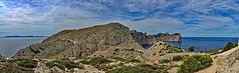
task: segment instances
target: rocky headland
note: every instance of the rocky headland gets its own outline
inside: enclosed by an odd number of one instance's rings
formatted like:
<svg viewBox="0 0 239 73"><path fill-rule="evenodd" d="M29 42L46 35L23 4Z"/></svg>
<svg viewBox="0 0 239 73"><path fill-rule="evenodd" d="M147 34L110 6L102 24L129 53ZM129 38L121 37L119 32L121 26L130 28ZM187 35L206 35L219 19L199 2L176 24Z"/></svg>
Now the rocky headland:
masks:
<svg viewBox="0 0 239 73"><path fill-rule="evenodd" d="M168 34L170 33L159 33L155 35L149 35L154 37L158 40L168 42L182 42L182 38L180 33Z"/></svg>
<svg viewBox="0 0 239 73"><path fill-rule="evenodd" d="M168 34L148 35L147 33L139 32L135 30L131 30L126 26L119 23L111 23L103 25L98 25L91 27L80 29L69 30L65 30L51 36L39 43L31 45L23 49L19 50L13 58L6 60L0 56L0 59L4 59L0 63L0 71L4 73L12 72L13 73L130 73L128 72L135 73L192 73L197 72L202 73L200 72L209 67L215 66L218 68L214 72L222 73L231 72L237 72L236 67L238 59L238 52L234 51L226 55L225 54L215 57L211 60L212 55L205 53L188 52L178 47L174 47L164 43L164 41L181 42L181 34L178 33L174 34ZM218 60L218 63L213 62Z"/></svg>

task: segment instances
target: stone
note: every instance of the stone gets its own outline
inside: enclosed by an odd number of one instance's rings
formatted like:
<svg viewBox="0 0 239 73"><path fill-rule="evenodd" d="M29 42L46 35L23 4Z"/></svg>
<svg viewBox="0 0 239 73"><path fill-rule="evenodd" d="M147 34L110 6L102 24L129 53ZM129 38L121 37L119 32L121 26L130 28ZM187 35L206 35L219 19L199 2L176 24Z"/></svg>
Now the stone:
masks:
<svg viewBox="0 0 239 73"><path fill-rule="evenodd" d="M44 63L38 62L38 64L36 68L34 69L34 73L50 73L50 70Z"/></svg>
<svg viewBox="0 0 239 73"><path fill-rule="evenodd" d="M51 73L66 73L64 71L59 68L55 66L54 67L50 69Z"/></svg>

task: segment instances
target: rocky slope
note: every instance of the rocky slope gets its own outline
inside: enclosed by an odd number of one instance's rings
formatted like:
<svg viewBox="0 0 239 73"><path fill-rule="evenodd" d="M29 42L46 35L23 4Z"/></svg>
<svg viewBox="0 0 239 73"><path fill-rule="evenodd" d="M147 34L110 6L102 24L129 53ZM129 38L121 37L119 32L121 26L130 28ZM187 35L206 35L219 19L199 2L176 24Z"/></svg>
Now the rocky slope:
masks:
<svg viewBox="0 0 239 73"><path fill-rule="evenodd" d="M164 33L160 33L156 35L150 35L152 36L156 38L156 39L160 41L164 41L177 42L182 42L181 34L179 33L171 34L167 33L163 34Z"/></svg>
<svg viewBox="0 0 239 73"><path fill-rule="evenodd" d="M114 54L114 50L117 49L135 49L138 51L143 50L143 46L142 48L134 39L131 35L129 28L121 24L117 23L109 23L111 24L101 25L95 26L87 28L76 30L65 30L58 33L52 36L51 36L42 42L37 44L34 44L29 46L24 49L22 49L16 53L15 58L58 58L73 57L92 56L94 53L94 56L111 56Z"/></svg>
<svg viewBox="0 0 239 73"><path fill-rule="evenodd" d="M215 58L216 63L217 67L217 73L239 73L239 66L238 68L239 62L239 47L236 47L232 49L223 53L216 55Z"/></svg>

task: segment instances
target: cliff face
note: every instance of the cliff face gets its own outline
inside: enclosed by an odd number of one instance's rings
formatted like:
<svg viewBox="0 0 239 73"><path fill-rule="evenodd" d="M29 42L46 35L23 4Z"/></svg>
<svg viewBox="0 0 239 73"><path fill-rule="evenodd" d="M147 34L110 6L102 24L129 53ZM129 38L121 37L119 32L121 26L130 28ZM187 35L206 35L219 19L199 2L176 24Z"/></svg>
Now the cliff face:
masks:
<svg viewBox="0 0 239 73"><path fill-rule="evenodd" d="M118 23L110 23L110 24L94 26L93 27L76 30L68 30L62 31L48 38L41 43L36 44L29 46L24 49L22 49L16 53L15 58L25 58L42 57L46 58L47 57L61 58L68 57L90 56L98 51L100 51L107 53L107 56L113 55L113 52L104 52L106 51L117 49L123 49L128 48L141 50L143 49L134 39L131 35L129 28L125 26ZM101 53L99 54L103 54L105 53Z"/></svg>
<svg viewBox="0 0 239 73"><path fill-rule="evenodd" d="M179 33L172 34L166 33L165 34L161 33L161 34L154 35L150 35L156 38L157 40L164 41L177 42L182 42L181 34Z"/></svg>
<svg viewBox="0 0 239 73"><path fill-rule="evenodd" d="M132 30L131 33L132 36L135 40L137 42L142 46L145 48L149 48L150 47L157 42L156 38L152 37L147 35L147 33L139 32L135 31L137 30Z"/></svg>

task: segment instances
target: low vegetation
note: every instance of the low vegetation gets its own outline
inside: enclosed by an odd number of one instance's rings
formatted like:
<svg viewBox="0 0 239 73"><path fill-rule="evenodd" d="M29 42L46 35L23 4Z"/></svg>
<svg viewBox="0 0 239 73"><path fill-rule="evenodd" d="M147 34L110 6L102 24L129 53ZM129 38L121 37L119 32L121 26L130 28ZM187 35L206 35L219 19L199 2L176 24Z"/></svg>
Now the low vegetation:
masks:
<svg viewBox="0 0 239 73"><path fill-rule="evenodd" d="M179 53L184 52L181 48L177 47L168 47L169 51L168 53Z"/></svg>
<svg viewBox="0 0 239 73"><path fill-rule="evenodd" d="M51 68L55 66L63 70L65 70L65 68L69 69L76 68L82 69L84 67L79 65L79 64L72 62L64 60L56 60L51 62L46 63L46 65L50 68Z"/></svg>
<svg viewBox="0 0 239 73"><path fill-rule="evenodd" d="M183 57L179 55L175 56L171 59L174 61L179 61L183 59Z"/></svg>
<svg viewBox="0 0 239 73"><path fill-rule="evenodd" d="M191 56L185 59L183 64L181 65L179 71L178 69L178 73L193 73L206 68L210 66L211 66L211 65L213 61L210 56L206 56L203 55L199 56Z"/></svg>
<svg viewBox="0 0 239 73"><path fill-rule="evenodd" d="M81 61L81 63L86 64L94 65L101 64L109 63L112 62L108 59L103 57L96 57L89 60L90 61L85 60Z"/></svg>
<svg viewBox="0 0 239 73"><path fill-rule="evenodd" d="M145 64L140 64L142 65L133 66L123 67L111 70L105 73L166 73L168 72L164 69L160 68L156 66Z"/></svg>
<svg viewBox="0 0 239 73"><path fill-rule="evenodd" d="M190 47L185 51L190 52L195 52L199 51L199 47L193 46Z"/></svg>
<svg viewBox="0 0 239 73"><path fill-rule="evenodd" d="M231 42L228 42L224 48L223 48L221 52L224 52L229 50L237 46L237 45Z"/></svg>
<svg viewBox="0 0 239 73"><path fill-rule="evenodd" d="M237 46L239 46L231 42L228 42L225 46L224 48L218 49L214 49L206 51L208 53L211 55L213 55L225 52Z"/></svg>
<svg viewBox="0 0 239 73"><path fill-rule="evenodd" d="M221 49L211 49L213 50L208 50L207 53L209 53L211 55L219 54L220 53L219 50Z"/></svg>
<svg viewBox="0 0 239 73"><path fill-rule="evenodd" d="M35 68L36 67L38 62L35 60L19 60L21 61L17 62L17 65L21 67L28 68Z"/></svg>

